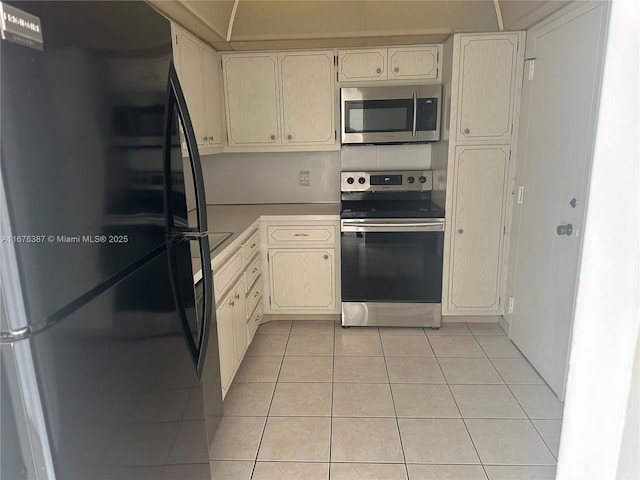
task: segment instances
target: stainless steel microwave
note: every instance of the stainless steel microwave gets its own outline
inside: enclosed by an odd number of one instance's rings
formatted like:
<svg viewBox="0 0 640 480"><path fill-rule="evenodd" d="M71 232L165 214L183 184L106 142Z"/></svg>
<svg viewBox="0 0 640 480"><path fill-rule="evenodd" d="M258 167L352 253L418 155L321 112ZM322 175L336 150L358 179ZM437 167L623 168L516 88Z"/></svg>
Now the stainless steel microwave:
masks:
<svg viewBox="0 0 640 480"><path fill-rule="evenodd" d="M440 140L441 104L442 85L421 85L419 86L397 86L341 88L341 144L381 144L427 142Z"/></svg>

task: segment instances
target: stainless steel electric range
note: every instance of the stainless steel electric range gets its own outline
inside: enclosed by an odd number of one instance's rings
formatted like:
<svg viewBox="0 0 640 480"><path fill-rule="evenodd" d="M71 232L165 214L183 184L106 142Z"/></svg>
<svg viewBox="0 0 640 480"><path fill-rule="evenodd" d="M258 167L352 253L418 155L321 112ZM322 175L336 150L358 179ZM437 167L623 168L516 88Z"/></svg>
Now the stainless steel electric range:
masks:
<svg viewBox="0 0 640 480"><path fill-rule="evenodd" d="M433 175L431 171L386 171L382 172L341 172L341 262L342 326L413 326L438 328L440 324L444 235L444 210L432 202Z"/></svg>

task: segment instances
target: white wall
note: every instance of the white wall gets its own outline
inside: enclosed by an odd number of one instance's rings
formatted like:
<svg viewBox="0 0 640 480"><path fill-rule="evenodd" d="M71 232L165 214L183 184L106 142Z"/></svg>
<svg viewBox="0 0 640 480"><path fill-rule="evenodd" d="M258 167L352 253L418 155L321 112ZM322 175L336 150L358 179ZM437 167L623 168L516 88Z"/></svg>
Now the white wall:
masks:
<svg viewBox="0 0 640 480"><path fill-rule="evenodd" d="M360 171L405 170L422 170L431 168L431 144L403 144L399 145L371 145L343 146L340 152L342 171Z"/></svg>
<svg viewBox="0 0 640 480"><path fill-rule="evenodd" d="M638 28L640 21L640 3L635 0L613 0L612 4L597 129L575 314L557 478L561 480L588 479L639 479L637 444L637 406L627 404L638 396L638 371L633 367L638 348L638 337L640 329L640 182L638 134L640 127L639 115Z"/></svg>
<svg viewBox="0 0 640 480"><path fill-rule="evenodd" d="M320 152L268 153L231 153L202 156L202 166L208 204L298 203L315 203L338 202L340 198L340 153L336 151ZM299 171L308 171L310 175L310 186L299 186Z"/></svg>

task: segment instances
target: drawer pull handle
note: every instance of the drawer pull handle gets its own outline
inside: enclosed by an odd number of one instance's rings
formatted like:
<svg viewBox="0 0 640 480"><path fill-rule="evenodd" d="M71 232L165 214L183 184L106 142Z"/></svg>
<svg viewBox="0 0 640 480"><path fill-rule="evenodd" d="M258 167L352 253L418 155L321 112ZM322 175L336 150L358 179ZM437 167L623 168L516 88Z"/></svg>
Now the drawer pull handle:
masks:
<svg viewBox="0 0 640 480"><path fill-rule="evenodd" d="M250 246L251 249L252 247L252 249L256 247L256 243L252 243Z"/></svg>
<svg viewBox="0 0 640 480"><path fill-rule="evenodd" d="M235 304L235 303L232 299L229 303L229 304L232 308Z"/></svg>
<svg viewBox="0 0 640 480"><path fill-rule="evenodd" d="M308 237L309 235L310 234L297 233L295 234L294 235L294 236L299 237Z"/></svg>
<svg viewBox="0 0 640 480"><path fill-rule="evenodd" d="M255 322L256 321L257 322L261 319L261 315L257 315L256 318Z"/></svg>
<svg viewBox="0 0 640 480"><path fill-rule="evenodd" d="M235 295L235 299L240 299L240 295L236 293Z"/></svg>
<svg viewBox="0 0 640 480"><path fill-rule="evenodd" d="M254 298L256 298L260 296L260 292L258 291L257 290L254 294Z"/></svg>
<svg viewBox="0 0 640 480"><path fill-rule="evenodd" d="M258 272L258 268L256 267L254 267L251 273L256 273Z"/></svg>
<svg viewBox="0 0 640 480"><path fill-rule="evenodd" d="M329 256L325 254L324 257L325 260L329 259Z"/></svg>

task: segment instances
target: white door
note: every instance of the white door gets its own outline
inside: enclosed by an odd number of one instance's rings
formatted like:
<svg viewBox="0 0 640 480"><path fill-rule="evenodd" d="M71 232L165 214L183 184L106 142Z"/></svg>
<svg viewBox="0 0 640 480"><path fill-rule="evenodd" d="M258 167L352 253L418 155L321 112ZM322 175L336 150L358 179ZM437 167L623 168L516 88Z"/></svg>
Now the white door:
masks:
<svg viewBox="0 0 640 480"><path fill-rule="evenodd" d="M335 305L334 264L335 249L270 249L269 253L270 257L269 263L271 280L272 309L321 310L333 310Z"/></svg>
<svg viewBox="0 0 640 480"><path fill-rule="evenodd" d="M223 68L227 106L227 124L229 139L229 146L265 146L281 144L279 125L279 90L277 70L277 53L256 53L254 54L237 54L223 55Z"/></svg>
<svg viewBox="0 0 640 480"><path fill-rule="evenodd" d="M312 145L335 144L334 119L334 88L333 51L320 51L318 52L282 52L278 54L280 69L280 75L282 90L283 145Z"/></svg>
<svg viewBox="0 0 640 480"><path fill-rule="evenodd" d="M517 57L519 33L475 36L471 35L461 35L460 42L459 76L461 80L459 86L459 102L456 138L457 142L470 141L474 142L483 141L509 141L512 129L512 105L515 89L515 71L514 67Z"/></svg>
<svg viewBox="0 0 640 480"><path fill-rule="evenodd" d="M592 146L606 16L604 5L580 9L579 15L573 12L531 33L527 41L527 57L534 57L533 79L529 81L529 62L525 62L520 160L522 171L518 174L524 186L524 201L521 206L517 252L515 256L514 312L511 321L511 335L514 342L556 393L563 398L576 288L576 282ZM573 235L558 235L557 226L573 225ZM612 328L603 317L603 328Z"/></svg>

